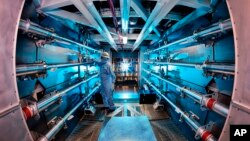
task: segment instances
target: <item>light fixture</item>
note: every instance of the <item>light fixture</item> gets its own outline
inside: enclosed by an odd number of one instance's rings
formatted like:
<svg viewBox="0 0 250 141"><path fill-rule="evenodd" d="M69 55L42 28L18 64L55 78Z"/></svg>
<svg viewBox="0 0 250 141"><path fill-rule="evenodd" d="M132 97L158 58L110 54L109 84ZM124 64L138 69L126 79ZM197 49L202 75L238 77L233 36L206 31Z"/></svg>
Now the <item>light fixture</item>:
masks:
<svg viewBox="0 0 250 141"><path fill-rule="evenodd" d="M127 44L128 38L129 37L124 36L122 37L123 41L123 44Z"/></svg>
<svg viewBox="0 0 250 141"><path fill-rule="evenodd" d="M124 62L121 64L121 67L122 71L128 71L129 65L128 63Z"/></svg>

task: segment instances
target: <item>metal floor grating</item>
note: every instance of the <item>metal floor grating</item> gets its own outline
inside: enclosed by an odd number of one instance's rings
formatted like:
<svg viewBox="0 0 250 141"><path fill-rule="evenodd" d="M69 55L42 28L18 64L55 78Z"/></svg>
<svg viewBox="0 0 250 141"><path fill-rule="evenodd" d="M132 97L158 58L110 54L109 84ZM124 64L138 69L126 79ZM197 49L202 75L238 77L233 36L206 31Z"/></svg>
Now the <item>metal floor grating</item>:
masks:
<svg viewBox="0 0 250 141"><path fill-rule="evenodd" d="M84 121L80 121L78 124L66 140L67 141L97 141L98 139L99 133L102 126L102 122L96 121L92 121L82 120Z"/></svg>
<svg viewBox="0 0 250 141"><path fill-rule="evenodd" d="M151 121L151 124L157 139L157 141L187 141L187 139L183 136L181 132L178 128L171 120L172 119L167 119L169 120L159 120Z"/></svg>
<svg viewBox="0 0 250 141"><path fill-rule="evenodd" d="M168 113L165 111L158 111L154 110L153 105L151 104L141 104L140 107L141 113L142 113L147 116L148 116L149 120L159 120L168 119L169 117Z"/></svg>

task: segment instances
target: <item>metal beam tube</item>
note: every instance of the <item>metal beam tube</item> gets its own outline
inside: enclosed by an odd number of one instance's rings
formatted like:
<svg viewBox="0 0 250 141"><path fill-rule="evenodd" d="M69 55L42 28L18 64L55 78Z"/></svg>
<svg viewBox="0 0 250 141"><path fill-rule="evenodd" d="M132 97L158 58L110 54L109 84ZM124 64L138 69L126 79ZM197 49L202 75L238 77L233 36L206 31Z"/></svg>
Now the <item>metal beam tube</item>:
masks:
<svg viewBox="0 0 250 141"><path fill-rule="evenodd" d="M86 62L87 63L76 63L60 64L40 64L24 65L18 65L16 68L17 77L18 76L29 74L33 74L31 72L35 73L45 70L53 68L58 68L71 67L76 66L90 64Z"/></svg>
<svg viewBox="0 0 250 141"><path fill-rule="evenodd" d="M78 46L95 52L100 53L102 52L97 50L90 47L86 46L77 42L71 40L60 36L56 34L46 30L41 27L35 26L35 24L30 22L29 24L29 22L25 22L25 21L21 19L19 23L19 29L23 29L22 30L31 32L37 34L44 36L52 37L58 40L64 41Z"/></svg>
<svg viewBox="0 0 250 141"><path fill-rule="evenodd" d="M99 76L99 74L95 74L97 75L94 75L90 77L85 80L83 80L75 84L74 85L67 88L49 97L42 100L35 104L32 104L22 108L24 115L26 119L26 120L36 115L40 112L42 111L54 103L58 100L68 92L85 83L93 79L94 78Z"/></svg>
<svg viewBox="0 0 250 141"><path fill-rule="evenodd" d="M45 109L56 101L61 97L65 95L66 93L87 82L99 76L99 74L95 74L97 75L94 75L88 78L87 79L77 83L75 85L68 87L68 88L61 91L57 93L52 96L38 102L37 104L37 108L39 112L43 111Z"/></svg>
<svg viewBox="0 0 250 141"><path fill-rule="evenodd" d="M191 36L187 37L184 38L173 42L166 45L160 47L156 49L151 50L144 53L145 54L147 54L157 51L167 48L179 45L179 44L183 44L195 42L196 41L195 39L199 37L203 37L214 34L228 30L231 30L232 29L232 25L230 19L229 19L225 20L226 21L216 23L204 30L200 32L196 33Z"/></svg>
<svg viewBox="0 0 250 141"><path fill-rule="evenodd" d="M205 106L209 109L214 111L219 114L225 117L227 116L228 112L228 108L224 105L220 103L218 103L215 99L206 97L201 94L197 92L192 91L175 83L161 77L160 76L153 73L145 69L141 69L148 74L149 74L169 84L177 88L181 91L187 94L191 97L200 102L200 104L204 105Z"/></svg>
<svg viewBox="0 0 250 141"><path fill-rule="evenodd" d="M186 114L170 100L164 95L162 94L160 90L156 87L149 81L144 77L142 77L145 82L155 90L153 91L156 91L158 96L162 97L174 110L175 111L182 116L180 117L183 118L190 127L203 139L207 141L208 140L212 141L216 141L216 139L210 132L205 129L197 122L192 119ZM208 136L209 135L204 135L206 134L205 133L210 135Z"/></svg>
<svg viewBox="0 0 250 141"><path fill-rule="evenodd" d="M180 0L159 0L156 5L146 22L143 28L133 46L134 46L133 51L138 48L141 43L151 32L158 24L170 11L177 3Z"/></svg>
<svg viewBox="0 0 250 141"><path fill-rule="evenodd" d="M37 140L41 141L50 140L62 129L62 128L69 117L79 108L80 108L83 103L93 96L98 89L99 89L100 85L97 86L85 97L71 110L53 127L45 136Z"/></svg>
<svg viewBox="0 0 250 141"><path fill-rule="evenodd" d="M233 65L225 65L209 64L194 64L184 63L180 63L164 62L159 62L147 61L143 61L143 63L148 64L165 65L181 66L186 67L190 67L200 69L205 69L213 71L214 69L215 73L218 69L219 72L217 73L224 73L234 75L235 66Z"/></svg>

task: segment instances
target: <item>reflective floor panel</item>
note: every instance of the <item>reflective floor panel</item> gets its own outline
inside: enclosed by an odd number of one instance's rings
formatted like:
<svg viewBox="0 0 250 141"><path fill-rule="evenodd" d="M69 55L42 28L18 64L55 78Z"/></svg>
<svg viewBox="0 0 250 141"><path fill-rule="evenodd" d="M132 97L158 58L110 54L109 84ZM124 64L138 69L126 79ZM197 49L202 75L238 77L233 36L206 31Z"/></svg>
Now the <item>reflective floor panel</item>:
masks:
<svg viewBox="0 0 250 141"><path fill-rule="evenodd" d="M113 117L110 119L108 119L104 122L103 127L101 131L99 136L98 141L156 141L156 137L155 136L152 128L147 116L140 116L136 117Z"/></svg>

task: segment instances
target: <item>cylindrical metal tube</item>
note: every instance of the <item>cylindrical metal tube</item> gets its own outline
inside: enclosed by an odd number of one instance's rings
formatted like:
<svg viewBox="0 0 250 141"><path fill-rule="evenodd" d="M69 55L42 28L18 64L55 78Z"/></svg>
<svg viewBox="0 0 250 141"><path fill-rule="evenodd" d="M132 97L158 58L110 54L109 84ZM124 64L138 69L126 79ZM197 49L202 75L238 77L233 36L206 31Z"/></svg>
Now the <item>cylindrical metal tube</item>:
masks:
<svg viewBox="0 0 250 141"><path fill-rule="evenodd" d="M41 27L37 26L35 26L35 24L30 22L26 22L26 21L21 19L19 23L19 29L23 29L22 30L31 32L36 34L40 34L40 35L52 37L58 40L64 41L69 43L74 44L80 47L96 52L101 53L101 51L99 51L90 47L87 46L71 40L57 35L57 34L51 32L46 30Z"/></svg>
<svg viewBox="0 0 250 141"><path fill-rule="evenodd" d="M144 77L142 77L145 82L154 89L157 93L157 95L158 95L164 99L169 105L171 105L176 112L181 115L181 116L195 132L197 132L200 137L201 137L203 141L208 141L208 140L212 141L216 141L215 137L208 131L203 128L200 124L192 119L179 108L170 100L164 95L163 95L159 89L154 86L151 82Z"/></svg>
<svg viewBox="0 0 250 141"><path fill-rule="evenodd" d="M159 76L144 69L141 69L145 72L165 82L177 88L181 91L187 94L191 97L200 102L200 104L204 104L208 109L212 110L217 113L225 117L227 116L228 112L228 108L224 105L220 103L218 103L215 99L214 103L215 102L214 104L210 102L209 103L207 102L209 98L201 96L203 95L196 92L195 92L185 88L186 87L182 87L170 81ZM210 106L211 105L213 106Z"/></svg>
<svg viewBox="0 0 250 141"><path fill-rule="evenodd" d="M18 73L27 72L40 70L44 70L47 66L46 64L33 64L29 65L20 65L16 67L16 72Z"/></svg>
<svg viewBox="0 0 250 141"><path fill-rule="evenodd" d="M81 85L85 83L94 78L99 76L99 74L95 74L97 75L94 75L85 80L83 80L79 82L72 86L68 87L68 88L61 91L56 94L54 94L54 95L43 100L38 102L37 104L37 108L39 112L42 111L55 102L61 97L68 92Z"/></svg>
<svg viewBox="0 0 250 141"><path fill-rule="evenodd" d="M149 71L145 69L142 69L143 71L161 80L177 88L181 91L185 92L186 93L190 96L198 101L201 101L202 97L201 95L197 93L184 88L172 82L157 75L153 73L152 73Z"/></svg>
<svg viewBox="0 0 250 141"><path fill-rule="evenodd" d="M47 64L49 65L44 64L40 64L24 65L20 65L16 67L16 72L18 77L19 76L28 74L39 73L37 72L42 71L48 69L57 68L70 67L82 65L88 64L90 63L85 62L87 63L76 63L60 64Z"/></svg>
<svg viewBox="0 0 250 141"><path fill-rule="evenodd" d="M145 54L147 54L167 48L181 43L190 43L195 41L195 38L202 37L203 37L214 34L228 30L232 29L232 27L231 20L229 19L226 20L221 22L218 22L214 24L206 29L200 32L196 33L191 36L178 40L169 44L163 46L156 49L151 50L144 53Z"/></svg>
<svg viewBox="0 0 250 141"><path fill-rule="evenodd" d="M185 67L189 67L201 69L205 69L212 72L216 72L226 74L234 75L235 66L233 65L226 65L210 64L197 64L183 63L179 63L163 62L158 62L154 61L156 62L150 61L145 61L142 63L148 64L165 65L181 66Z"/></svg>
<svg viewBox="0 0 250 141"><path fill-rule="evenodd" d="M228 113L228 109L229 110L226 106L219 103L214 99L212 98L205 97L202 99L205 106L209 109L215 111L215 112L220 114L221 115L226 117Z"/></svg>
<svg viewBox="0 0 250 141"><path fill-rule="evenodd" d="M94 78L99 76L99 74L96 74L85 80L83 80L79 82L74 85L67 88L50 97L44 99L40 101L36 104L29 105L25 107L22 108L24 116L26 117L26 120L36 115L40 112L42 111L54 103L61 97L68 92L81 85L84 83L85 83Z"/></svg>
<svg viewBox="0 0 250 141"><path fill-rule="evenodd" d="M62 128L64 125L66 121L80 106L87 100L94 95L97 90L99 89L100 85L97 86L91 91L92 92L87 95L89 96L84 97L78 104L63 117L49 132L44 136L47 140L51 140ZM39 138L39 141L44 140L42 137L40 140Z"/></svg>

